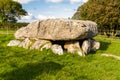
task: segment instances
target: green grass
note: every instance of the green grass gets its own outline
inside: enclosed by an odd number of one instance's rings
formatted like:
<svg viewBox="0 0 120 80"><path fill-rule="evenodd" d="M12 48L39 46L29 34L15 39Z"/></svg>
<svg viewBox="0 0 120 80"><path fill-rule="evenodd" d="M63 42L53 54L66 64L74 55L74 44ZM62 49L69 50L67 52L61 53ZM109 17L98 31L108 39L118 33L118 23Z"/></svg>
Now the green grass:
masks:
<svg viewBox="0 0 120 80"><path fill-rule="evenodd" d="M8 35L9 34L13 34L14 33L16 29L14 30L4 29L0 29L0 34L4 34Z"/></svg>
<svg viewBox="0 0 120 80"><path fill-rule="evenodd" d="M120 80L120 61L111 57L105 57L100 55L104 53L113 54L119 56L120 56L120 41L119 39L111 38L107 38L103 36L99 36L95 37L95 39L101 42L101 48L96 52L92 52L88 55L84 57L81 57L77 55L70 54L65 52L64 55L58 56L60 55L56 55L50 50L46 50L44 49L43 51L33 50L29 50L21 48L15 47L8 47L6 46L9 41L15 38L14 37L12 33L15 31L7 31L11 33L9 34L4 34L4 30L2 34L0 34L0 80Z"/></svg>

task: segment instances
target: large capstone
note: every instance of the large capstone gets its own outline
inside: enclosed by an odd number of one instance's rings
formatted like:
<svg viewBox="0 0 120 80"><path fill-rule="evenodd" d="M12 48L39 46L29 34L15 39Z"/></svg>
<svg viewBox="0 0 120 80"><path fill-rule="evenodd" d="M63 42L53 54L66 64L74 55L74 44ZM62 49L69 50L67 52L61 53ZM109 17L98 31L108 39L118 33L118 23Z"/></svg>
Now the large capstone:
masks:
<svg viewBox="0 0 120 80"><path fill-rule="evenodd" d="M16 31L15 36L16 39L34 38L49 40L55 40L53 41L58 40L79 40L89 38L91 38L97 35L98 31L97 28L97 24L95 22L89 21L77 20L61 19L46 19L48 20L43 20L30 23L28 26L20 28L20 29Z"/></svg>
<svg viewBox="0 0 120 80"><path fill-rule="evenodd" d="M37 49L41 51L45 48L46 49L51 49L53 53L60 55L62 55L64 52L65 49L68 53L72 53L72 54L76 53L80 56L84 56L88 54L91 51L95 51L99 49L100 47L100 42L94 40L93 37L97 35L98 31L97 28L97 24L95 22L86 20L87 21L82 20L78 20L62 19L48 19L46 20L36 21L29 24L25 27L23 27L17 30L15 34L15 36L16 40L9 41L11 42L6 46L15 46L22 47L28 49Z"/></svg>

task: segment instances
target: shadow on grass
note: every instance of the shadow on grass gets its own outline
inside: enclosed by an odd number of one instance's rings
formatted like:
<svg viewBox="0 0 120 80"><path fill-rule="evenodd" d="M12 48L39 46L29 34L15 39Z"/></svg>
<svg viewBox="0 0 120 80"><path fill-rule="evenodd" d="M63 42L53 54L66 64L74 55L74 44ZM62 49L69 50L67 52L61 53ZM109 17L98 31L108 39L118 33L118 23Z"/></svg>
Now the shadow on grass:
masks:
<svg viewBox="0 0 120 80"><path fill-rule="evenodd" d="M31 80L35 78L35 77L44 73L51 75L56 75L59 70L62 69L63 66L57 63L53 62L42 62L40 63L36 63L38 64L33 63L35 64L31 63L33 64L30 63L25 65L24 67L16 69L17 70L14 70L11 72L6 73L2 75L0 75L2 78L2 79L7 80Z"/></svg>
<svg viewBox="0 0 120 80"><path fill-rule="evenodd" d="M106 42L100 41L100 50L107 50L107 49L111 43L112 42Z"/></svg>
<svg viewBox="0 0 120 80"><path fill-rule="evenodd" d="M106 42L100 41L100 46L99 50L102 51L108 50L107 49L111 43L112 42ZM91 51L90 54L95 54L97 52L95 51Z"/></svg>

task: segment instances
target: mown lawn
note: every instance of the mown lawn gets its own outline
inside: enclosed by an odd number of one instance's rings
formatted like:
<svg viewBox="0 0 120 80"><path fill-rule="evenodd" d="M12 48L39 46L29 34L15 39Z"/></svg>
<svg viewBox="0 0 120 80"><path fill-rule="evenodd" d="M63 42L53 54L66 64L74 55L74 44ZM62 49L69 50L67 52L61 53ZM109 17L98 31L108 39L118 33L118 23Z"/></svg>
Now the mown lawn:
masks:
<svg viewBox="0 0 120 80"><path fill-rule="evenodd" d="M107 54L111 54L115 55L120 56L120 40L118 39L111 38L107 38L103 36L99 36L95 37L95 39L101 42L101 48L96 53L92 52L88 55L84 57L81 57L77 55L70 54L65 52L64 55L58 56L60 55L56 55L49 50L37 51L39 50L27 50L22 48L14 47L8 47L6 46L9 41L15 38L14 37L12 33L15 31L6 31L9 33L5 34L7 33L3 31L0 35L0 80L120 80L120 60L110 57L105 57L100 55L105 53Z"/></svg>

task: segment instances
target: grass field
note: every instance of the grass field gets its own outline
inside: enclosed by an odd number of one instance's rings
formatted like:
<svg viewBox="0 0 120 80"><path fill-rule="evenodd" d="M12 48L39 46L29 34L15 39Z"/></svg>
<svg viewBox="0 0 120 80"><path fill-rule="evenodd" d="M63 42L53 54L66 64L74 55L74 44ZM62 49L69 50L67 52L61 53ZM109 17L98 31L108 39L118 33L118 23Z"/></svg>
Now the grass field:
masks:
<svg viewBox="0 0 120 80"><path fill-rule="evenodd" d="M100 55L105 53L107 54L111 54L115 55L120 56L120 40L118 39L111 38L107 38L103 36L99 36L95 37L95 39L101 42L101 47L96 53L92 52L88 55L84 57L81 57L77 55L70 54L65 52L64 55L59 56L52 53L51 50L45 50L41 51L35 50L29 50L21 48L15 47L8 47L6 46L9 41L13 39L14 39L13 33L15 32L13 31L9 31L1 30L0 33L0 80L120 80L120 60L110 57L105 57Z"/></svg>

